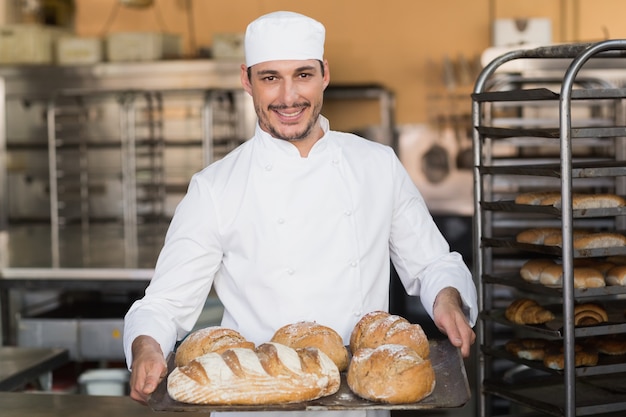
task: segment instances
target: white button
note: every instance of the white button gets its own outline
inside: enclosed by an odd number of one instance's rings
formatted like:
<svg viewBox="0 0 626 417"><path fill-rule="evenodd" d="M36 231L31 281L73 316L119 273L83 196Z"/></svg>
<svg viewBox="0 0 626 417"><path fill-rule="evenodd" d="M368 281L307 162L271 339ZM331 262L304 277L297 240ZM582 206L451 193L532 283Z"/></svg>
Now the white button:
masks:
<svg viewBox="0 0 626 417"><path fill-rule="evenodd" d="M273 168L272 164L268 164L265 166L265 170L267 171L271 171Z"/></svg>
<svg viewBox="0 0 626 417"><path fill-rule="evenodd" d="M284 218L278 218L277 221L278 224L284 224L285 222Z"/></svg>
<svg viewBox="0 0 626 417"><path fill-rule="evenodd" d="M359 317L363 314L359 311L355 311L353 314L358 317Z"/></svg>
<svg viewBox="0 0 626 417"><path fill-rule="evenodd" d="M349 216L351 216L352 212L350 210L346 210L345 212L344 210L344 215Z"/></svg>
<svg viewBox="0 0 626 417"><path fill-rule="evenodd" d="M356 261L352 261L354 262L351 262L350 266L352 267L356 267L358 264L358 262Z"/></svg>
<svg viewBox="0 0 626 417"><path fill-rule="evenodd" d="M339 160L337 159L333 159L332 162L332 164L337 165L339 164Z"/></svg>
<svg viewBox="0 0 626 417"><path fill-rule="evenodd" d="M293 269L289 268L288 270L287 268L287 272L289 275L293 275L295 271Z"/></svg>

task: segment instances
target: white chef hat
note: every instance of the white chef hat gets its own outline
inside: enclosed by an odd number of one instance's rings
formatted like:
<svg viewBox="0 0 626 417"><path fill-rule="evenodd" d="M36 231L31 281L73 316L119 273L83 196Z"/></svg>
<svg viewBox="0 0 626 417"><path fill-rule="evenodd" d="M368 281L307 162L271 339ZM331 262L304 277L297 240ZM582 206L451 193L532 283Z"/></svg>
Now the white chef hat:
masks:
<svg viewBox="0 0 626 417"><path fill-rule="evenodd" d="M246 31L244 44L246 64L249 67L258 63L275 60L302 60L313 59L322 60L324 51L325 29L321 23L309 17L297 13L285 11L279 11L264 15L249 24Z"/></svg>

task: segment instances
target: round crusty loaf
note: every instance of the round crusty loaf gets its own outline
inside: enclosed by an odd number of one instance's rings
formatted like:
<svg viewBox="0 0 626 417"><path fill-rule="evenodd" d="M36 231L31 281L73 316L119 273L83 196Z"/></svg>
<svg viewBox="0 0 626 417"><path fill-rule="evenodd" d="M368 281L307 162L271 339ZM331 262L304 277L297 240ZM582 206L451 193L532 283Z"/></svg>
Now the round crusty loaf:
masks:
<svg viewBox="0 0 626 417"><path fill-rule="evenodd" d="M277 330L270 342L280 343L293 348L316 347L325 353L337 366L340 371L344 371L348 367L349 357L348 350L344 344L340 335L333 329L314 322L304 322L304 321L286 325Z"/></svg>
<svg viewBox="0 0 626 417"><path fill-rule="evenodd" d="M312 347L295 349L276 343L263 343L255 350L247 348L236 348L228 349L221 354L209 353L199 357L183 367L176 367L167 378L167 391L171 398L177 401L196 404L241 405L257 405L289 403L307 401L333 394L340 388L340 374L334 363L320 350Z"/></svg>
<svg viewBox="0 0 626 417"><path fill-rule="evenodd" d="M429 358L429 342L425 333L419 324L413 324L401 316L393 315L383 311L373 311L363 316L355 326L351 334L350 341L350 349L353 355L359 348L375 348L384 344L398 344L406 346L413 349L423 358Z"/></svg>
<svg viewBox="0 0 626 417"><path fill-rule="evenodd" d="M207 353L212 352L220 354L226 350L232 348L237 347L254 349L254 343L246 340L241 334L234 330L219 326L212 326L200 329L193 332L186 337L177 349L175 356L175 362L176 366L183 366L195 359Z"/></svg>
<svg viewBox="0 0 626 417"><path fill-rule="evenodd" d="M536 205L540 205L545 204L542 202L555 197L560 197L560 192L556 191L537 191L533 192L528 192L522 193L516 196L515 201L516 204Z"/></svg>
<svg viewBox="0 0 626 417"><path fill-rule="evenodd" d="M406 346L394 344L385 344L374 349L368 348L361 348L354 354L349 366L347 374L347 384L354 393L365 399L393 404L411 403L419 401L433 392L436 383L435 373L430 360L423 358L412 349Z"/></svg>
<svg viewBox="0 0 626 417"><path fill-rule="evenodd" d="M524 230L520 232L516 235L516 241L520 243L524 243L535 244L543 245L546 238L550 236L558 235L562 235L562 230L558 228L548 227L543 227L541 228L533 228Z"/></svg>
<svg viewBox="0 0 626 417"><path fill-rule="evenodd" d="M598 269L590 267L573 267L574 277L574 287L579 289L590 288L598 288L606 286L604 275ZM541 272L539 282L544 285L551 287L561 287L563 280L563 266L559 264L555 264L544 268Z"/></svg>

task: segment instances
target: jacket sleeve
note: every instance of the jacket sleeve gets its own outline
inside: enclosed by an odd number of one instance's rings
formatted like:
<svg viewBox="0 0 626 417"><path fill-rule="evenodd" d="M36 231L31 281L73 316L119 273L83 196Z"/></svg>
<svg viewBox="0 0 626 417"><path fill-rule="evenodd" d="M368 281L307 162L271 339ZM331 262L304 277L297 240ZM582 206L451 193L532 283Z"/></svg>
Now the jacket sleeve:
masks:
<svg viewBox="0 0 626 417"><path fill-rule="evenodd" d="M128 367L132 363L131 350L132 341L139 335L149 335L158 341L165 355L172 351L177 340L185 336L194 326L201 312L222 259L222 250L218 234L219 220L207 181L197 173L192 179L187 193L177 207L166 235L164 244L157 261L154 274L143 298L134 303L125 316L124 335L124 348Z"/></svg>
<svg viewBox="0 0 626 417"><path fill-rule="evenodd" d="M462 298L467 315L471 326L475 324L478 312L476 288L469 270L459 253L450 251L449 245L435 224L422 196L398 159L394 157L391 162L395 176L393 195L394 207L390 238L390 256L404 287L409 295L419 296L427 313L432 317L434 300L441 289L452 286L458 290Z"/></svg>

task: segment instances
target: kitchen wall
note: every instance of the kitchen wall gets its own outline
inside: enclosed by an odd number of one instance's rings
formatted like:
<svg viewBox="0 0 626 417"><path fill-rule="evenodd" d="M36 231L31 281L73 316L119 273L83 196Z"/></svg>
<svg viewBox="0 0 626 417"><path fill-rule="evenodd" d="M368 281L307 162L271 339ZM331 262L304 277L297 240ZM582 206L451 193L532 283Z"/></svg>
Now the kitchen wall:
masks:
<svg viewBox="0 0 626 417"><path fill-rule="evenodd" d="M395 91L397 100L397 120L399 124L424 123L446 108L448 91L444 86L442 64L447 60L455 62L462 58L471 60L491 45L491 22L496 18L520 18L547 17L551 19L553 42L598 40L608 37L626 37L626 26L622 24L626 3L620 0L527 0L523 1L499 0L440 0L435 2L427 0L319 0L312 2L296 2L288 0L155 0L155 7L144 9L117 7L119 0L76 0L75 28L78 34L91 36L123 31L167 31L181 34L184 38L186 56L194 57L199 47L210 47L214 33L243 32L247 23L261 14L280 9L289 9L307 14L322 21L327 27L326 56L330 63L332 83L381 83ZM355 115L369 114L374 125L379 118L376 104L354 103L353 107L341 103L340 111L329 102L324 112L332 114L333 127L347 130ZM457 85L456 93L466 97L471 89L469 85Z"/></svg>

